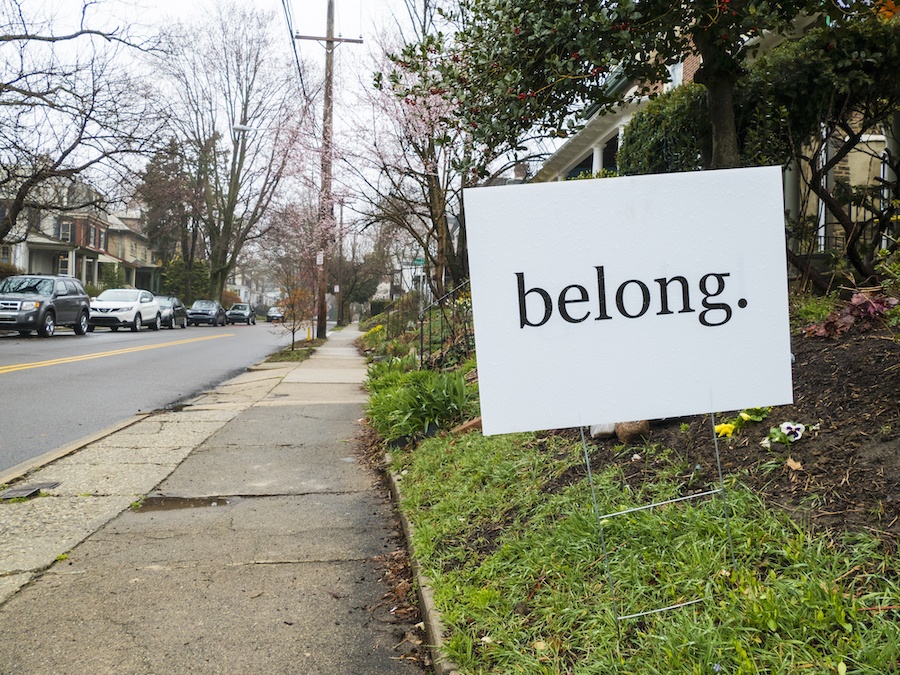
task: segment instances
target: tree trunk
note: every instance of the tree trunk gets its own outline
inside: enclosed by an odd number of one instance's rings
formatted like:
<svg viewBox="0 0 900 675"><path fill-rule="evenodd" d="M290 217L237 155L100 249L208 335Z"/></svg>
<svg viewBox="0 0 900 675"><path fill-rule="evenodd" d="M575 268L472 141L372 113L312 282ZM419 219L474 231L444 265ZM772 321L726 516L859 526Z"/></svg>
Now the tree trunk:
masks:
<svg viewBox="0 0 900 675"><path fill-rule="evenodd" d="M733 98L734 82L718 81L712 81L707 84L707 96L712 134L712 147L711 168L732 168L740 166L741 162L738 146Z"/></svg>
<svg viewBox="0 0 900 675"><path fill-rule="evenodd" d="M710 30L699 30L694 33L694 41L702 58L703 64L695 75L695 81L705 86L707 90L707 98L711 127L711 143L712 147L711 168L732 168L740 166L741 162L738 141L734 105L734 87L741 69L733 58L716 45Z"/></svg>

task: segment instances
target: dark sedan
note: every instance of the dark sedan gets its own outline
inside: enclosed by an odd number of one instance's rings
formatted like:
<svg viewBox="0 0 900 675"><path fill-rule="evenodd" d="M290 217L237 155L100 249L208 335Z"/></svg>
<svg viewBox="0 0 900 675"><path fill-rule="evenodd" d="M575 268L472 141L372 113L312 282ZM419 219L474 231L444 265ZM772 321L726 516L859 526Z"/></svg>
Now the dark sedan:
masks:
<svg viewBox="0 0 900 675"><path fill-rule="evenodd" d="M228 324L245 323L248 325L252 325L256 323L255 312L249 304L245 303L234 303L226 314Z"/></svg>
<svg viewBox="0 0 900 675"><path fill-rule="evenodd" d="M212 326L220 325L222 326L226 325L226 312L219 302L211 300L196 300L187 312L187 320L189 325L193 325L208 324Z"/></svg>
<svg viewBox="0 0 900 675"><path fill-rule="evenodd" d="M161 313L161 321L162 325L173 329L177 327L187 328L188 324L187 315L188 309L177 296L156 296L159 302Z"/></svg>

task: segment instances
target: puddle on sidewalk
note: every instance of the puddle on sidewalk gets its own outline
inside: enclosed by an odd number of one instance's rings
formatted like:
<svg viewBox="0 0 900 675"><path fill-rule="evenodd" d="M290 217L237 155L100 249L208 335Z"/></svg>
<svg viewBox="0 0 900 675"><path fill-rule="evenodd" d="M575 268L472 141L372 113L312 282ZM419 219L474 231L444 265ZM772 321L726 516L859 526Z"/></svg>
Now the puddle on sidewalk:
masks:
<svg viewBox="0 0 900 675"><path fill-rule="evenodd" d="M238 500L234 497L185 497L158 495L150 495L144 499L142 503L133 510L137 512L169 511L173 510L227 506Z"/></svg>

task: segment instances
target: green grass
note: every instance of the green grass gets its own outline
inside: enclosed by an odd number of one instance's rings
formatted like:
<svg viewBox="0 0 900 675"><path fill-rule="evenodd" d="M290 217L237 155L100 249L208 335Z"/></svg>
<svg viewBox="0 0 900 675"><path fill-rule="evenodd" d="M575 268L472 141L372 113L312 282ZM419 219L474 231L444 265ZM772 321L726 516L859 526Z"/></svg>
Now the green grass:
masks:
<svg viewBox="0 0 900 675"><path fill-rule="evenodd" d="M426 433L429 427L448 429L466 419L477 415L477 392L475 386L467 386L462 372L439 372L427 370L406 370L411 365L408 359L394 358L369 366L367 387L372 392L366 410L371 425L385 440L392 441L403 438L411 438Z"/></svg>
<svg viewBox="0 0 900 675"><path fill-rule="evenodd" d="M836 293L824 296L808 294L791 294L790 299L790 309L791 323L795 330L804 328L808 325L824 321L829 314L837 309L840 303L840 299Z"/></svg>
<svg viewBox="0 0 900 675"><path fill-rule="evenodd" d="M293 349L289 347L279 351L269 356L266 360L269 362L301 362L307 360L315 351L317 347L325 343L325 339L300 340L293 343Z"/></svg>
<svg viewBox="0 0 900 675"><path fill-rule="evenodd" d="M889 608L899 606L898 563L872 538L858 534L809 534L781 513L768 509L752 492L729 478L727 497L737 566L732 567L722 501L715 496L606 519L603 526L619 615L636 613L700 598L700 603L688 607L619 622L619 640L597 520L584 470L581 444L564 437L518 434L487 438L473 435L428 439L415 449L394 453L394 470L402 472L403 509L413 523L415 555L434 584L435 598L448 630L447 653L467 673L888 673L900 669L900 612ZM604 515L681 494L684 459L671 449L650 446L636 450L669 462L670 468L645 485L625 485L618 469L594 467L598 506Z"/></svg>

